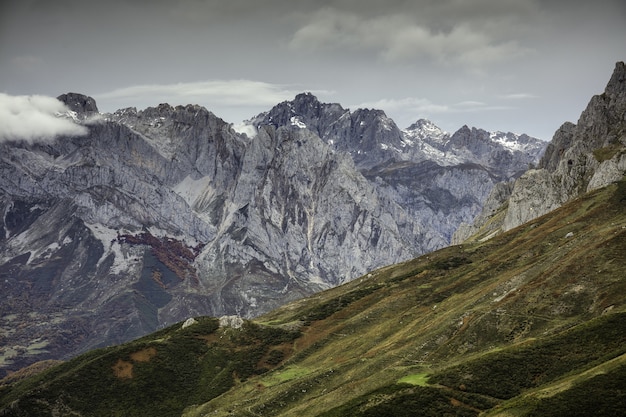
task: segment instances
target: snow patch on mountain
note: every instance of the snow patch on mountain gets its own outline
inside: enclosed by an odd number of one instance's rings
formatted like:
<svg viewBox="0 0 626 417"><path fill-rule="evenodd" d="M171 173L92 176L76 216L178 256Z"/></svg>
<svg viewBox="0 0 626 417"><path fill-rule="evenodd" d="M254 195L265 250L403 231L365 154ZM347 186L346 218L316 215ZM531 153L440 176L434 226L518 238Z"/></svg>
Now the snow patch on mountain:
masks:
<svg viewBox="0 0 626 417"><path fill-rule="evenodd" d="M512 133L507 133L499 131L490 132L490 138L493 142L502 145L506 149L513 151L525 152L533 149L533 143L528 141L528 136L524 135L519 135Z"/></svg>
<svg viewBox="0 0 626 417"><path fill-rule="evenodd" d="M194 207L199 200L206 199L213 195L211 185L211 179L207 176L195 179L188 175L179 183L173 187L173 191L182 197L186 201L189 206Z"/></svg>
<svg viewBox="0 0 626 417"><path fill-rule="evenodd" d="M113 264L110 270L112 274L116 274L127 273L135 269L134 265L137 265L141 260L143 253L140 251L131 247L123 252L118 239L120 231L109 228L99 224L95 224L85 223L85 224L95 238L99 240L103 245L104 251L96 266L100 267L104 260L113 254Z"/></svg>
<svg viewBox="0 0 626 417"><path fill-rule="evenodd" d="M307 125L302 121L300 117L296 116L292 116L290 119L291 125L294 126L304 129L308 128L307 127Z"/></svg>
<svg viewBox="0 0 626 417"><path fill-rule="evenodd" d="M407 143L415 144L419 142L426 141L443 145L449 140L450 134L444 131L429 120L425 119L421 119L402 131Z"/></svg>

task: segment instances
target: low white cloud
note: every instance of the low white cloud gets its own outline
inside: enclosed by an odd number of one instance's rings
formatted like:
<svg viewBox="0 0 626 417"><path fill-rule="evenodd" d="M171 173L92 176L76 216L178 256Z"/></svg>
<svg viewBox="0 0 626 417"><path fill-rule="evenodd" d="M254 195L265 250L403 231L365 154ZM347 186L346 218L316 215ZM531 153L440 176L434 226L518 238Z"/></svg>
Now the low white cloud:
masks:
<svg viewBox="0 0 626 417"><path fill-rule="evenodd" d="M510 93L512 94L508 94L500 96L500 98L510 100L517 100L530 99L539 98L536 95L528 93Z"/></svg>
<svg viewBox="0 0 626 417"><path fill-rule="evenodd" d="M314 13L309 22L294 33L289 45L292 50L339 49L370 50L386 61L395 62L409 61L417 59L426 59L436 63L450 65L459 64L467 66L471 69L481 68L496 62L503 62L526 54L530 51L514 40L501 40L468 23L460 23L448 30L434 29L419 23L407 15L394 14L371 17L364 17L351 12L340 11L332 8L326 8Z"/></svg>
<svg viewBox="0 0 626 417"><path fill-rule="evenodd" d="M486 103L480 101L476 101L468 100L470 101L465 101L457 103L455 107L459 108L470 109L484 108L486 105Z"/></svg>
<svg viewBox="0 0 626 417"><path fill-rule="evenodd" d="M98 99L110 100L131 99L139 101L149 101L156 104L165 100L171 104L185 103L183 104L196 103L219 102L221 106L241 106L272 105L291 98L299 92L288 88L287 86L249 80L211 80L205 81L169 84L155 84L131 86L96 95Z"/></svg>
<svg viewBox="0 0 626 417"><path fill-rule="evenodd" d="M510 106L504 105L496 105L478 101L464 101L454 104L451 109L455 112L482 112L487 111L510 110L514 108Z"/></svg>
<svg viewBox="0 0 626 417"><path fill-rule="evenodd" d="M238 133L244 134L251 138L255 137L257 133L257 131L256 127L252 125L245 122L241 122L241 123L234 124L232 125L233 129L234 130Z"/></svg>
<svg viewBox="0 0 626 417"><path fill-rule="evenodd" d="M399 99L391 98L385 98L374 101L361 103L350 107L361 108L370 108L381 109L391 114L401 111L405 113L409 112L420 115L432 115L448 113L463 113L490 110L507 110L512 108L510 106L492 105L479 101L466 101L450 104L445 104L435 103L425 98L408 97Z"/></svg>
<svg viewBox="0 0 626 417"><path fill-rule="evenodd" d="M79 136L87 133L88 129L61 115L68 113L69 109L61 102L55 98L41 95L23 96L16 96L0 93L0 141L13 140L24 140L29 142L50 140L60 135Z"/></svg>
<svg viewBox="0 0 626 417"><path fill-rule="evenodd" d="M406 97L408 98L393 99L385 98L374 101L361 103L349 107L360 108L364 108L381 109L390 114L392 114L400 111L422 115L429 115L441 113L447 113L453 110L447 105L434 103L427 99L423 98Z"/></svg>
<svg viewBox="0 0 626 417"><path fill-rule="evenodd" d="M334 91L317 89L306 89L299 85L274 84L265 82L249 80L210 80L205 81L165 84L150 84L130 86L99 94L94 94L100 108L106 111L113 111L126 107L134 107L143 108L165 103L172 105L178 105L197 104L203 106L225 120L234 122L248 119L256 114L267 110L281 102L293 99L297 94L308 91L316 95L327 97L334 95ZM248 135L254 133L248 129Z"/></svg>

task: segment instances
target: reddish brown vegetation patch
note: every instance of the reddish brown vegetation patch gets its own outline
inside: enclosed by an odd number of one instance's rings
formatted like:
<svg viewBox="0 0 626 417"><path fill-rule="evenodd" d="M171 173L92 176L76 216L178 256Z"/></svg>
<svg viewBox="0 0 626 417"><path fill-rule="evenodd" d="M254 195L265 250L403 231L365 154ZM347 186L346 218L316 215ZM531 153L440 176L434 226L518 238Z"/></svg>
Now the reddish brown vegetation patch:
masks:
<svg viewBox="0 0 626 417"><path fill-rule="evenodd" d="M159 270L153 270L151 276L152 278L161 288L165 289L168 287L163 283L162 278L162 272Z"/></svg>
<svg viewBox="0 0 626 417"><path fill-rule="evenodd" d="M133 376L133 365L131 362L125 361L121 359L117 359L119 360L114 364L112 368L115 376L121 379L131 379Z"/></svg>
<svg viewBox="0 0 626 417"><path fill-rule="evenodd" d="M150 347L134 352L130 354L130 362L122 359L118 359L116 363L113 365L112 369L116 377L123 379L129 379L133 378L133 369L134 363L143 362L148 362L157 355L157 350L153 347Z"/></svg>
<svg viewBox="0 0 626 417"><path fill-rule="evenodd" d="M257 364L257 368L261 369L264 368L273 368L277 366L292 355L294 350L293 342L289 342L278 345L272 347L272 349L268 350L265 354Z"/></svg>
<svg viewBox="0 0 626 417"><path fill-rule="evenodd" d="M133 362L149 362L152 358L156 356L157 352L157 350L153 347L149 347L130 354L130 357Z"/></svg>
<svg viewBox="0 0 626 417"><path fill-rule="evenodd" d="M158 238L152 235L148 232L143 232L137 235L131 235L127 234L118 236L117 240L121 243L125 243L133 245L146 245L151 247L154 256L177 276L182 280L186 278L192 278L197 284L198 280L197 272L192 263L198 255L204 246L203 244L191 247L178 240L168 237ZM153 274L153 278L159 285L164 286L164 284L160 281L160 277Z"/></svg>

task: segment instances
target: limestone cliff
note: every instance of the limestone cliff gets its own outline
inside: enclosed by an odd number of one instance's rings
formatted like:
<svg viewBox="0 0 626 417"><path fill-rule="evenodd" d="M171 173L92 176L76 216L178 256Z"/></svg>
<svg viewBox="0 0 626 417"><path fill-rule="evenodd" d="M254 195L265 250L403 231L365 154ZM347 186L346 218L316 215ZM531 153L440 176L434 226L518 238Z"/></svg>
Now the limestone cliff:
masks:
<svg viewBox="0 0 626 417"><path fill-rule="evenodd" d="M481 236L485 235L484 226L488 224L491 230L506 231L538 217L587 192L621 179L626 171L626 65L622 62L618 62L604 92L592 98L576 124L566 122L558 129L536 169L530 169L516 181L511 189L499 220L493 221L494 208L498 201L503 201L502 195L493 195L486 205L492 213L484 211L472 227L464 226L458 231L453 241L460 242L481 231Z"/></svg>
<svg viewBox="0 0 626 417"><path fill-rule="evenodd" d="M253 139L236 133L228 124L202 107L161 105L141 111L130 108L93 118L97 111L92 98L69 93L60 97L90 132L84 137L60 137L43 142L2 142L0 146L0 286L5 301L0 305L0 325L11 334L0 350L4 365L17 367L37 358L62 357L95 347L128 340L189 316L234 314L254 316L289 301L350 280L380 266L405 260L426 251L424 233L403 208L385 196L358 172L350 155L334 150L311 131L294 127L262 127Z"/></svg>
<svg viewBox="0 0 626 417"><path fill-rule="evenodd" d="M286 126L307 130L316 134L334 150L350 156L359 172L369 180L372 186L406 211L414 224L414 229L421 231L419 250L423 252L435 250L448 245L455 230L464 222L470 222L479 212L492 187L500 181L516 178L532 164L537 163L546 146L545 142L528 136L502 132L488 132L481 129L464 126L452 134L443 131L429 121L421 119L403 131L382 110L368 109L348 110L337 104L321 103L310 92L296 95L294 100L280 103L270 110L248 121L257 128L263 126Z"/></svg>

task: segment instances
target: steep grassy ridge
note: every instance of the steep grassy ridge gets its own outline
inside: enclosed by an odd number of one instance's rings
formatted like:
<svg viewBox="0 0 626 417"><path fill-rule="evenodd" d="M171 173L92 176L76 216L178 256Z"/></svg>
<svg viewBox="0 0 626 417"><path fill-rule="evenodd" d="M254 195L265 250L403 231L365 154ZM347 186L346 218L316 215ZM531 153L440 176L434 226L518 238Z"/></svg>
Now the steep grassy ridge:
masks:
<svg viewBox="0 0 626 417"><path fill-rule="evenodd" d="M195 410L189 410L188 416L225 415L230 411L238 415L359 415L372 407L371 415L402 415L402 410L414 410L413 399L421 404L423 396L445 397L448 405L455 404L451 412L478 413L528 390L572 373L576 374L625 352L626 338L614 340L606 351L601 350L605 330L620 322L618 314L608 325L585 324L623 312L626 292L625 254L626 244L626 184L621 182L577 200L550 214L487 242L451 247L400 265L382 269L349 284L291 304L262 317L259 321L275 325L301 325L302 337L296 341L294 354L282 368L238 387ZM537 356L562 365L542 379L514 379L518 368L535 361ZM460 375L461 364L484 370L480 377L486 385L510 390L504 393L472 388ZM277 384L264 384L267 379L296 366L307 371ZM598 342L583 345L584 338L568 334L583 325L591 327ZM407 386L397 382L414 374L428 374L427 386ZM561 360L578 342L585 353L576 360ZM520 358L515 350L547 341ZM433 415L445 415L434 398ZM501 367L485 366L491 362L506 364ZM507 388L501 382L509 377L511 386ZM604 356L588 356L602 351Z"/></svg>
<svg viewBox="0 0 626 417"><path fill-rule="evenodd" d="M626 375L626 181L622 181L578 199L553 212L488 241L453 246L399 265L383 268L347 284L282 307L239 328L218 328L216 320L207 318L184 330L176 326L126 345L92 352L25 380L3 387L0 393L0 415L73 415L251 416L342 416L419 415L500 416L579 415L621 415L626 408L623 388Z"/></svg>
<svg viewBox="0 0 626 417"><path fill-rule="evenodd" d="M216 318L200 318L197 323L183 329L179 324L124 345L93 351L24 381L2 388L1 395L3 407L0 415L31 416L65 415L112 416L169 416L180 415L186 406L207 401L230 389L239 381L264 372L288 353L297 333L247 322L240 329L220 328Z"/></svg>

